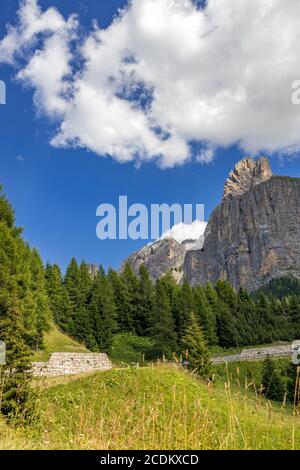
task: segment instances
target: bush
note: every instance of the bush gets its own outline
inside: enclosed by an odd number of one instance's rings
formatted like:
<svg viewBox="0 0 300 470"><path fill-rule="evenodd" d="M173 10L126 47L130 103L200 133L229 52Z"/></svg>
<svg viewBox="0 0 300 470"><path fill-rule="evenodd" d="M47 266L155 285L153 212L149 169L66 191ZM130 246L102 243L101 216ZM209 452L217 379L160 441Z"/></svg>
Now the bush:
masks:
<svg viewBox="0 0 300 470"><path fill-rule="evenodd" d="M115 362L120 363L122 362L127 364L132 363L143 362L143 357L145 361L152 359L153 353L153 342L150 338L146 337L141 337L128 333L120 333L113 336L112 345L109 351L109 357Z"/></svg>

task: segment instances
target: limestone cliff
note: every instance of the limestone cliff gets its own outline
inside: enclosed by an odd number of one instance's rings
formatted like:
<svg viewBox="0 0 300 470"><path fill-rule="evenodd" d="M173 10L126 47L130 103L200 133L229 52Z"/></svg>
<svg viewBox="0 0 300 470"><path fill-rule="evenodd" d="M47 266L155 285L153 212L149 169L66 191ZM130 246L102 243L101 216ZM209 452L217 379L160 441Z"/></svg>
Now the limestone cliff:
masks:
<svg viewBox="0 0 300 470"><path fill-rule="evenodd" d="M247 158L236 164L225 183L223 198L211 215L204 234L196 243L192 240L188 240L182 245L171 239L161 240L140 250L127 259L137 273L141 264L145 264L153 280L170 270L176 274L176 278L179 282L184 275L192 285L205 283L210 280L213 284L219 279L226 279L236 288L243 286L250 290L257 288L274 278L290 274L300 278L300 179L296 178L273 176L269 162L265 157L258 160Z"/></svg>
<svg viewBox="0 0 300 470"><path fill-rule="evenodd" d="M268 160L262 158L256 162L249 158L238 163L225 184L224 195L221 203L212 213L204 235L204 244L201 250L187 252L184 265L184 273L191 284L202 284L208 281L214 283L219 279L226 279L236 288L243 286L250 290L257 288L271 279L289 274L300 277L300 179L294 178L273 176Z"/></svg>
<svg viewBox="0 0 300 470"><path fill-rule="evenodd" d="M167 238L155 242L142 248L142 249L134 253L126 260L121 269L122 270L127 261L132 267L135 273L137 274L141 265L144 264L149 272L150 277L154 280L160 277L168 271L172 271L173 275L177 281L181 280L183 272L182 269L186 252L185 247L172 238Z"/></svg>
<svg viewBox="0 0 300 470"><path fill-rule="evenodd" d="M268 179L272 177L272 171L268 160L263 157L256 161L250 158L246 158L242 160L235 165L234 170L230 172L229 177L225 182L223 199L229 199L243 194L250 190L254 186L268 180Z"/></svg>

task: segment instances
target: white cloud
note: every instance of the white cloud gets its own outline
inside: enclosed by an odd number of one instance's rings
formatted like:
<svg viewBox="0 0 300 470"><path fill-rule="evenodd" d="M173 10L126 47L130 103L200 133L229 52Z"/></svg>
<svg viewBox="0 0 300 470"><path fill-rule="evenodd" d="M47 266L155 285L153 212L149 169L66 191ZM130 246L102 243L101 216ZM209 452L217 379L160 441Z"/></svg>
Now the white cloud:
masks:
<svg viewBox="0 0 300 470"><path fill-rule="evenodd" d="M209 147L204 147L197 156L196 158L198 162L203 164L208 163L209 163L215 158L216 152L215 148L211 147L213 146L207 146Z"/></svg>
<svg viewBox="0 0 300 470"><path fill-rule="evenodd" d="M161 236L161 239L172 238L181 243L186 240L198 240L204 233L207 223L199 220L195 220L190 224L186 224L182 222L176 225L175 225Z"/></svg>
<svg viewBox="0 0 300 470"><path fill-rule="evenodd" d="M299 77L300 36L298 32L300 19L300 0L208 0L206 9L198 9L191 0L132 0L128 8L121 13L107 29L94 28L84 39L79 38L75 16L65 19L55 7L42 12L36 0L24 0L21 4L17 26L9 26L6 37L0 42L0 61L14 64L18 69L18 78L34 88L36 105L40 111L59 119L59 128L51 144L58 146L82 146L100 155L109 155L119 161L140 161L156 159L165 167L184 163L192 157L190 142L205 142L207 147L195 158L202 163L212 161L216 147L238 144L248 153L298 151L300 144L300 108L291 103L291 83ZM72 69L72 60L82 65L76 71Z"/></svg>

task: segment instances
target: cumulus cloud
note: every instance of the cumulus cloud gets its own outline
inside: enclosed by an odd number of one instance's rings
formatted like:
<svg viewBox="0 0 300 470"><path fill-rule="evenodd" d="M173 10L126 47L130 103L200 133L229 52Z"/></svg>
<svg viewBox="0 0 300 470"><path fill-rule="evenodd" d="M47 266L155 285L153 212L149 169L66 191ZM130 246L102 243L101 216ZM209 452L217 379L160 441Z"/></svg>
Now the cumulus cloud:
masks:
<svg viewBox="0 0 300 470"><path fill-rule="evenodd" d="M55 146L74 146L86 148L100 155L107 155L121 162L157 160L162 167L170 167L183 163L194 157L202 164L213 160L215 148L237 144L248 153L269 152L297 152L300 147L300 108L291 103L291 83L299 77L300 36L298 32L300 17L299 0L208 0L202 9L193 0L132 0L106 29L99 28L96 23L84 39L79 33L75 16L65 19L55 7L42 11L36 0L22 0L16 25L8 27L7 34L0 42L0 60L17 67L17 77L34 88L36 109L58 120L56 133L51 142ZM193 142L204 142L206 146L200 154L193 154Z"/></svg>
<svg viewBox="0 0 300 470"><path fill-rule="evenodd" d="M204 147L197 156L196 158L199 163L206 164L204 163L209 163L214 159L216 154L216 150L214 147L210 146L206 147Z"/></svg>
<svg viewBox="0 0 300 470"><path fill-rule="evenodd" d="M198 240L204 233L207 223L203 221L195 220L190 224L186 224L182 222L173 226L173 227L162 235L160 239L170 238L174 239L180 243L187 240Z"/></svg>

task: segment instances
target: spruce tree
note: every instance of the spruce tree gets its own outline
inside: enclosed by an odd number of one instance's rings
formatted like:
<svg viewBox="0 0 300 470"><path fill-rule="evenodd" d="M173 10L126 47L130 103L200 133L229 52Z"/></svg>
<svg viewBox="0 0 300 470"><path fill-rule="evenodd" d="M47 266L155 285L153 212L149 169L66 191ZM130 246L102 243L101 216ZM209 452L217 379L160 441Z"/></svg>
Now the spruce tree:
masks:
<svg viewBox="0 0 300 470"><path fill-rule="evenodd" d="M157 279L155 287L152 316L152 327L151 331L155 346L154 345L154 350L156 357L161 358L165 356L170 359L175 351L176 352L177 347L176 340L176 334L174 330L174 321L172 315L170 304L167 294L164 288L163 281Z"/></svg>
<svg viewBox="0 0 300 470"><path fill-rule="evenodd" d="M125 332L132 333L134 330L134 321L131 303L131 296L127 285L123 277L116 272L112 269L109 268L108 275L113 291L114 300L116 312L116 320L120 331Z"/></svg>
<svg viewBox="0 0 300 470"><path fill-rule="evenodd" d="M43 337L45 332L49 331L51 324L52 317L46 285L45 274L41 258L36 249L31 250L30 266L31 270L31 291L34 298L35 309L34 322L35 327L34 348L37 350L43 348Z"/></svg>
<svg viewBox="0 0 300 470"><path fill-rule="evenodd" d="M151 323L151 315L153 303L153 285L146 268L143 264L139 269L138 286L138 293L137 291L138 298L137 311L135 317L135 331L138 336L148 336L150 331Z"/></svg>
<svg viewBox="0 0 300 470"><path fill-rule="evenodd" d="M285 391L282 379L279 373L276 368L274 363L270 357L267 357L264 361L263 365L262 378L262 384L264 388L264 392L267 399L278 401L281 402L284 398Z"/></svg>
<svg viewBox="0 0 300 470"><path fill-rule="evenodd" d="M63 283L61 272L59 266L55 264L50 266L49 262L46 266L45 272L46 286L49 299L50 307L52 314L54 320L57 326L67 333L71 333L72 329L71 306L66 287Z"/></svg>
<svg viewBox="0 0 300 470"><path fill-rule="evenodd" d="M67 268L63 283L65 287L67 292L70 305L70 316L69 321L67 325L67 333L75 337L76 335L76 328L75 326L77 309L78 309L80 304L79 295L80 276L79 271L79 267L77 262L75 258L72 258Z"/></svg>
<svg viewBox="0 0 300 470"><path fill-rule="evenodd" d="M299 405L300 401L300 366L296 365L291 362L288 366L287 369L287 400L295 406Z"/></svg>
<svg viewBox="0 0 300 470"><path fill-rule="evenodd" d="M35 397L33 389L31 385L31 352L29 347L24 340L25 336L25 330L21 312L16 298L12 292L11 297L8 303L5 316L1 315L0 324L0 339L5 342L6 350L6 364L0 367L0 376L1 382L0 387L1 391L0 402L0 410L7 418L17 420L18 423L32 419L34 413L35 401Z"/></svg>
<svg viewBox="0 0 300 470"><path fill-rule="evenodd" d="M4 195L0 191L0 286L0 339L6 343L7 363L2 369L2 382L4 379L1 407L2 412L10 416L23 412L26 416L29 412L30 378L30 348L40 347L44 331L48 329L47 318L48 301L45 292L42 264L36 251L32 252L22 238L22 230L16 227L13 210Z"/></svg>
<svg viewBox="0 0 300 470"><path fill-rule="evenodd" d="M194 310L194 303L193 292L191 287L186 279L184 279L183 283L180 290L179 299L179 338L183 337L185 333L186 327L190 319L191 314Z"/></svg>
<svg viewBox="0 0 300 470"><path fill-rule="evenodd" d="M206 297L204 289L201 287L196 287L194 290L194 311L200 324L203 329L204 334L207 341L209 345L214 345L218 343L217 333L216 331L217 327L215 314L208 301Z"/></svg>
<svg viewBox="0 0 300 470"><path fill-rule="evenodd" d="M130 264L127 262L121 275L121 278L125 285L126 289L126 304L125 308L127 308L127 316L132 329L131 332L135 333L138 327L139 307L139 281Z"/></svg>
<svg viewBox="0 0 300 470"><path fill-rule="evenodd" d="M168 299L170 305L172 317L174 322L174 330L176 335L178 339L182 326L182 321L181 308L182 304L181 299L181 286L177 284L173 276L170 272L167 272L161 279L162 284Z"/></svg>
<svg viewBox="0 0 300 470"><path fill-rule="evenodd" d="M101 272L99 272L93 282L90 305L89 306L89 310L90 322L93 334L93 340L94 344L89 345L91 349L96 349L101 351L108 352L111 346L113 335L117 331L116 312L112 286L108 277Z"/></svg>
<svg viewBox="0 0 300 470"><path fill-rule="evenodd" d="M210 363L210 355L207 344L204 337L203 331L200 326L196 316L192 311L183 339L182 338L183 353L188 359L188 367L191 369L196 371L198 375L204 378L208 378L210 374L211 370Z"/></svg>

